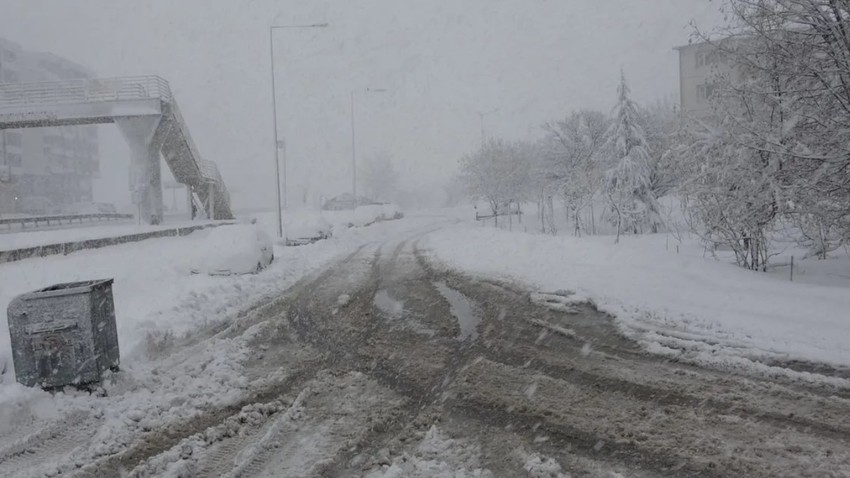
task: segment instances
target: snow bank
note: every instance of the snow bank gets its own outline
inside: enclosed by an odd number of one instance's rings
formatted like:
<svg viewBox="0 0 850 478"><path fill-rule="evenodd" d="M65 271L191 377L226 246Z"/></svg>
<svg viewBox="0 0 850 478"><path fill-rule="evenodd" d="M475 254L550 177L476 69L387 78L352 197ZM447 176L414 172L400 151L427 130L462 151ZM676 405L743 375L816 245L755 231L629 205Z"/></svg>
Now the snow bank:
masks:
<svg viewBox="0 0 850 478"><path fill-rule="evenodd" d="M227 247L219 247L221 241L210 240L214 230L197 231L185 237L162 238L57 256L0 264L0 372L6 365L7 373L0 376L0 384L14 381L6 311L6 305L17 295L58 283L103 278L115 278L113 287L122 360L137 353L153 337L159 341L164 331L178 335L233 314L272 290L278 290L284 285L330 260L369 235L349 235L316 248L288 248L275 246L276 261L260 276L211 277L201 274L192 276L191 271L209 260L211 243L219 260L224 262L253 254L256 244L248 240L238 241L245 234L238 234L246 226L222 226L226 228L233 227L236 234L223 234ZM273 216L258 225L275 238L276 224ZM122 228L102 227L84 231L86 235L102 235ZM62 231L51 231L53 237Z"/></svg>
<svg viewBox="0 0 850 478"><path fill-rule="evenodd" d="M332 223L335 232L350 227L364 227L378 222L400 218L402 214L400 208L393 204L386 204L382 205L374 205L360 206L353 210L331 211L321 211L320 213Z"/></svg>
<svg viewBox="0 0 850 478"><path fill-rule="evenodd" d="M384 204L382 205L370 205L357 207L353 212L353 216L352 223L357 227L367 226L376 222L400 218L401 212L400 208L393 204Z"/></svg>
<svg viewBox="0 0 850 478"><path fill-rule="evenodd" d="M192 267L207 257L208 252L204 246L213 230L197 231L187 236L156 239L93 250L80 251L69 255L29 259L0 265L0 371L6 366L6 374L0 374L0 409L22 388L14 384L6 307L15 296L57 283L112 277L120 348L123 369L155 359L149 353L168 348L174 337L184 335L211 324L233 319L237 314L262 298L280 292L305 275L324 266L362 244L386 238L388 234L396 234L417 229L433 222L434 218L422 218L408 221L391 222L360 229L351 229L329 240L302 247L283 247L275 244L275 261L258 275L214 277L202 274L191 275ZM247 241L243 243L233 242L225 250L228 254L239 255L255 246ZM271 235L276 232L276 224L257 223Z"/></svg>
<svg viewBox="0 0 850 478"><path fill-rule="evenodd" d="M196 335L208 325L228 323L264 297L276 296L307 274L316 271L365 244L374 244L392 237L406 237L433 225L440 218L426 217L377 224L371 227L350 229L326 241L300 247L275 247L276 262L258 275L217 277L189 274L187 269L209 231L200 231L184 237L164 238L53 257L26 260L0 265L0 349L0 360L11 357L4 306L16 294L54 283L97 277L115 277L114 292L123 371L105 383L109 395L104 397L78 392L52 394L16 384L11 370L0 378L0 453L26 448L46 430L71 430L84 446L74 451L74 458L64 459L60 453L29 471L30 476L74 472L76 463L92 461L96 457L121 451L145 431L157 429L177 420L185 420L208 409L236 404L257 384L247 382L242 364L249 350L246 344L256 334L268 333L266 321L256 325L237 338L215 337L197 341L193 346L178 348L176 337Z"/></svg>
<svg viewBox="0 0 850 478"><path fill-rule="evenodd" d="M777 276L748 271L704 256L703 248L695 242L685 242L677 246L675 239L666 235L626 236L615 246L611 237L554 237L505 231L488 227L458 226L428 235L426 246L435 258L457 268L473 273L523 281L546 291L569 289L590 297L601 307L615 315L625 331L657 352L672 353L687 350L698 360L723 360L738 364L744 359L802 359L850 366L850 294L846 288L788 281Z"/></svg>
<svg viewBox="0 0 850 478"><path fill-rule="evenodd" d="M223 301L234 298L249 279L239 278L223 280L202 275L191 275L191 269L204 261L209 252L202 246L212 230L203 230L184 237L157 239L96 250L82 251L66 256L55 256L3 264L0 268L0 362L12 362L5 305L17 295L61 282L69 282L99 278L114 278L113 292L115 301L120 348L124 357L132 354L138 346L144 342L149 332L168 330L176 334L184 333L188 328L202 325L219 313L237 309L242 305L242 299L231 305ZM224 253L236 256L247 254L255 245L247 242L240 247L235 244Z"/></svg>
<svg viewBox="0 0 850 478"><path fill-rule="evenodd" d="M378 222L402 218L403 214L400 208L393 204L360 206L353 210L328 211L318 210L285 211L283 215L284 234L291 239L302 237L309 237L312 232L323 230L331 230L333 234L338 234L348 228L369 226ZM249 219L256 220L257 224L265 228L273 237L277 237L277 224L276 213L272 212L252 214Z"/></svg>

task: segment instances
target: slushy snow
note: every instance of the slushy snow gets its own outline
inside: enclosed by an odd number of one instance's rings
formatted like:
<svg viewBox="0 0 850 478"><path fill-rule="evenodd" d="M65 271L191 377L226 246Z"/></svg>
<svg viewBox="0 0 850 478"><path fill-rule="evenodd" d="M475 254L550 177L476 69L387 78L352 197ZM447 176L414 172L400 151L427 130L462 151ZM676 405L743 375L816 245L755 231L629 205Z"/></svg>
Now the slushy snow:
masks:
<svg viewBox="0 0 850 478"><path fill-rule="evenodd" d="M463 225L446 228L429 235L423 243L432 258L449 266L478 275L525 282L541 291L574 291L578 300L590 300L602 309L613 314L625 332L645 344L651 351L688 356L698 361L719 361L733 365L759 366L751 361L800 360L817 361L840 366L850 365L850 314L850 296L845 287L788 281L780 276L748 271L704 255L704 249L695 241L686 239L679 247L668 247L666 235L626 236L617 246L609 236L583 237L556 237L509 231L488 227ZM561 303L563 307L572 306L566 297Z"/></svg>

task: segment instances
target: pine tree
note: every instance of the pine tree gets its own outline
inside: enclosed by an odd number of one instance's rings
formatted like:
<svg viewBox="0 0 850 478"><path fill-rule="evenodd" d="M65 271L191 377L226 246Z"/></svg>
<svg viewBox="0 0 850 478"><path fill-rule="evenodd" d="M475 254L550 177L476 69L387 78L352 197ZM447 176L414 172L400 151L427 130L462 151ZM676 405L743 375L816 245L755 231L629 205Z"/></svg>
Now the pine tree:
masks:
<svg viewBox="0 0 850 478"><path fill-rule="evenodd" d="M617 228L617 242L624 231L629 230L638 233L642 227L648 225L655 228L660 217L656 200L651 190L650 155L645 133L640 123L636 104L632 100L630 91L625 75L621 70L621 80L618 89L618 100L613 112L614 122L608 132L607 147L611 154L612 163L605 173L605 193L613 215L612 220Z"/></svg>

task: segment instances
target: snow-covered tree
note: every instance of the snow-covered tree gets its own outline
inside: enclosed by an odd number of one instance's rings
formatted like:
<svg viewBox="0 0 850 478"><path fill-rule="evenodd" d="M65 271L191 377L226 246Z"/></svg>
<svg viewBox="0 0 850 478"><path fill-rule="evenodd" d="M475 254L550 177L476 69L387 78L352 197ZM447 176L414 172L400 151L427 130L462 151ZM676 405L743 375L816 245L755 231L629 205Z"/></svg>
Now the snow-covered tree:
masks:
<svg viewBox="0 0 850 478"><path fill-rule="evenodd" d="M460 163L461 177L472 197L486 201L494 215L503 212L513 204L529 199L531 192L531 169L534 151L533 145L525 143L513 143L498 139L492 139L485 142L480 149L461 158Z"/></svg>
<svg viewBox="0 0 850 478"><path fill-rule="evenodd" d="M583 210L592 205L592 201L600 186L602 171L599 162L599 155L606 141L605 136L611 121L602 113L590 110L582 110L572 113L563 120L544 125L546 136L543 141L544 155L543 171L549 188L561 196L566 207L568 219L573 221L573 233L579 236L585 227L581 220ZM595 225L591 223L591 228L595 230Z"/></svg>
<svg viewBox="0 0 850 478"><path fill-rule="evenodd" d="M850 28L850 2L843 0L727 0L724 4L725 13L732 23L720 33L724 40L710 41L707 35L699 33L700 38L709 41L739 72L738 78L727 82L718 114L736 120L734 141L756 154L770 171L777 212L800 226L802 241L812 248L812 253L824 258L828 251L850 241ZM728 99L735 96L739 99L739 109L730 111Z"/></svg>
<svg viewBox="0 0 850 478"><path fill-rule="evenodd" d="M392 155L387 152L383 151L371 155L366 158L359 174L363 185L367 194L371 199L389 201L398 188L399 174L394 165Z"/></svg>
<svg viewBox="0 0 850 478"><path fill-rule="evenodd" d="M766 266L770 251L769 237L777 216L777 204L774 187L773 168L757 153L740 145L735 128L729 126L733 119L727 119L724 123L717 125L707 122L694 121L685 131L691 138L674 153L687 174L679 189L683 196L693 231L714 249L720 246L726 246L733 251L740 266L755 270L763 270Z"/></svg>
<svg viewBox="0 0 850 478"><path fill-rule="evenodd" d="M684 129L684 146L675 154L685 176L680 191L686 199L692 230L714 249L723 246L733 250L739 265L754 270L765 270L771 253L771 235L780 216L786 195L781 178L787 157L769 148L770 141L782 143L790 139L787 117L783 113L785 80L763 69L741 64L734 77L721 73L712 79L715 92L710 99L714 115L689 123ZM748 41L740 44L723 46L728 48L761 50L762 45Z"/></svg>
<svg viewBox="0 0 850 478"><path fill-rule="evenodd" d="M606 148L610 154L609 165L605 173L605 181L604 192L613 215L612 220L617 229L616 242L619 242L620 235L627 230L638 234L646 226L655 230L661 221L658 204L651 190L650 152L645 133L640 123L636 104L632 101L625 75L621 71L621 79L618 89L618 100L614 109L613 122L607 133Z"/></svg>
<svg viewBox="0 0 850 478"><path fill-rule="evenodd" d="M444 199L443 206L450 207L455 207L461 204L463 200L468 199L467 189L462 177L459 175L453 175L443 187Z"/></svg>
<svg viewBox="0 0 850 478"><path fill-rule="evenodd" d="M670 100L661 100L647 106L638 108L638 115L640 123L644 130L649 153L650 187L655 198L660 198L670 193L675 187L679 180L671 152L676 144L676 134L680 126L681 119L675 105Z"/></svg>

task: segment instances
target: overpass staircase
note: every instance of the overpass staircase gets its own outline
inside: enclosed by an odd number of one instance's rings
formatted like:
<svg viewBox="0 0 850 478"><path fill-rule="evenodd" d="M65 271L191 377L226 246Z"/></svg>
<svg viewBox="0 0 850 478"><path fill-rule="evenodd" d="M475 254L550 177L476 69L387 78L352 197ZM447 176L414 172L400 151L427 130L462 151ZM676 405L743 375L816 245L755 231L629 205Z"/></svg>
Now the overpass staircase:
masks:
<svg viewBox="0 0 850 478"><path fill-rule="evenodd" d="M167 81L157 76L141 76L103 79L87 79L31 83L0 83L0 130L9 129L115 123L129 144L131 152L130 188L143 220L154 224L162 219L162 189L159 157L163 158L177 182L188 186L193 204L198 204L210 219L232 219L229 193L216 164L200 155Z"/></svg>

